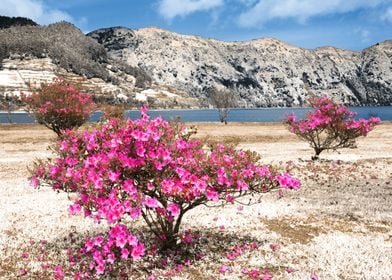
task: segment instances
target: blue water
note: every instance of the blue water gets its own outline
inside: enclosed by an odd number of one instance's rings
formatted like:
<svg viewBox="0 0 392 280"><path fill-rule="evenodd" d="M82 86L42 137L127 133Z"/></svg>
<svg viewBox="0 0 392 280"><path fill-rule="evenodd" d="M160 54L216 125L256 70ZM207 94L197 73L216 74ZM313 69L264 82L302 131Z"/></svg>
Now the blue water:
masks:
<svg viewBox="0 0 392 280"><path fill-rule="evenodd" d="M229 113L228 120L230 122L281 122L287 114L293 112L300 118L304 116L309 109L307 108L264 108L260 109L231 109ZM218 111L215 109L195 109L193 110L150 110L148 114L152 117L161 116L165 119L169 120L178 116L184 122L208 122L219 121ZM382 121L392 120L392 106L383 106L381 107L350 107L350 110L357 112L356 118L368 118L371 116L378 116ZM23 112L16 113L11 113L12 123L33 123L35 122L34 118L27 113ZM128 118L135 119L140 117L140 112L136 110L129 110L126 115ZM102 114L101 112L94 112L89 121L94 122L98 121ZM0 123L8 123L7 112L0 112Z"/></svg>

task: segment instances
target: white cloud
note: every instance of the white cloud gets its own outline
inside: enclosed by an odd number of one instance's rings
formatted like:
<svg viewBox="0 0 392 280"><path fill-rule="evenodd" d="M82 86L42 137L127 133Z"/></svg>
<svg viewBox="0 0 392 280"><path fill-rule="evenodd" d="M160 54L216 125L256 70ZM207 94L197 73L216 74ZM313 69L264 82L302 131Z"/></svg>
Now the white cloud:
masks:
<svg viewBox="0 0 392 280"><path fill-rule="evenodd" d="M11 16L18 16L30 18L40 24L47 24L63 20L73 22L74 20L69 14L63 11L57 9L53 9L45 5L42 1L36 0L1 0L0 11L0 15Z"/></svg>
<svg viewBox="0 0 392 280"><path fill-rule="evenodd" d="M177 16L185 16L195 12L202 11L208 11L223 5L225 0L160 0L159 7L159 13L165 18L169 20L173 19Z"/></svg>
<svg viewBox="0 0 392 280"><path fill-rule="evenodd" d="M380 4L388 2L392 2L392 0L325 0L321 1L309 0L258 0L258 2L252 7L240 15L238 19L239 26L250 27L259 26L273 19L286 19L291 18L300 22L304 22L311 17L333 14L345 13L357 10L361 8L370 8L378 6Z"/></svg>
<svg viewBox="0 0 392 280"><path fill-rule="evenodd" d="M392 7L391 7L386 10L386 11L381 17L382 20L391 22L392 24Z"/></svg>

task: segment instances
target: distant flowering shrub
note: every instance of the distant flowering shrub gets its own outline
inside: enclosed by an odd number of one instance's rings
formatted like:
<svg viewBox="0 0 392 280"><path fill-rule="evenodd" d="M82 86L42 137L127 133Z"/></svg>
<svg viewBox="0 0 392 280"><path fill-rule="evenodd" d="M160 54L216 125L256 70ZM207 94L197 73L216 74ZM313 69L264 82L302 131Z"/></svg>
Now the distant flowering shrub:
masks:
<svg viewBox="0 0 392 280"><path fill-rule="evenodd" d="M212 150L206 149L201 141L190 137L193 133L179 123L168 123L160 118L150 119L143 107L140 119L123 121L112 119L102 124L98 130L83 132L67 131L55 146L56 157L46 162L37 163L33 171L32 184L36 186L47 184L57 191L74 192L79 195L69 210L73 214L83 211L85 216L93 218L97 223L104 219L111 227L109 234L88 238L82 253L91 258L89 269L97 275L113 270L116 264L122 261L139 259L145 252L144 246L130 230L130 220L141 217L157 240L157 245L161 250L174 249L181 242L188 243L192 242L192 236L179 234L180 227L184 214L198 206L213 203L227 204L232 203L238 198L248 194L264 193L276 188L296 189L300 188L300 182L286 173L281 174L271 167L257 164L258 156L254 153L218 145Z"/></svg>
<svg viewBox="0 0 392 280"><path fill-rule="evenodd" d="M77 128L87 121L91 113L95 109L95 105L90 94L83 93L78 87L62 79L57 78L51 84L45 84L37 91L23 97L24 102L26 102L28 111L32 112L38 123L42 124L55 132L59 137L65 130Z"/></svg>
<svg viewBox="0 0 392 280"><path fill-rule="evenodd" d="M316 97L310 99L309 103L314 109L308 113L304 119L300 120L296 120L294 113L290 114L285 121L290 131L309 143L316 153L312 158L313 160L318 159L321 152L325 150L334 150L342 148L352 148L356 147L355 139L361 136L365 136L380 122L379 118L373 117L367 120L364 119L354 120L355 113L350 111L347 107L336 103L331 99L324 97Z"/></svg>

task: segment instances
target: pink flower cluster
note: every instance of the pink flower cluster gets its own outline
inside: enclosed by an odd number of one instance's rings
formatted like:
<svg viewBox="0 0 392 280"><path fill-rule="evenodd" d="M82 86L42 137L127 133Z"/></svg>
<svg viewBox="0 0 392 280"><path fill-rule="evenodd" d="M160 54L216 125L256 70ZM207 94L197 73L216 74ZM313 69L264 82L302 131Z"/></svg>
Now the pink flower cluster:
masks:
<svg viewBox="0 0 392 280"><path fill-rule="evenodd" d="M299 179L293 177L289 174L288 173L284 173L284 174L276 176L276 179L279 183L281 187L291 189L299 189L300 187L300 183Z"/></svg>
<svg viewBox="0 0 392 280"><path fill-rule="evenodd" d="M123 122L117 119L110 120L98 129L81 133L68 131L58 143L55 149L58 156L50 161L36 165L32 182L36 186L42 183L50 184L54 190L78 193L78 197L69 210L73 214L83 211L85 216L92 217L97 223L104 219L112 228L106 241L100 236L87 240L85 252L92 255L93 261L90 269L95 269L97 274L103 273L112 262L127 259L129 255L134 260L143 255L143 247L131 233L126 230L123 219L142 217L153 233L167 246L175 245L179 235L180 224L184 213L200 205L213 202L232 203L240 196L257 192L262 193L278 187L293 189L299 189L299 181L288 174L279 174L268 166L257 165L258 157L253 153L219 145L211 150L206 150L201 141L193 138L182 125L168 123L161 118L149 119L145 107L139 120ZM189 234L181 237L185 243L193 241Z"/></svg>
<svg viewBox="0 0 392 280"><path fill-rule="evenodd" d="M324 150L333 150L341 148L351 148L355 147L355 138L362 136L366 136L376 125L380 123L380 119L373 117L367 120L364 119L354 120L355 113L350 111L347 107L336 103L331 99L324 97L319 98L311 98L310 103L314 109L308 112L304 119L298 120L293 113L288 116L285 121L290 131L309 143L315 151L315 156L311 159L317 159L320 153Z"/></svg>
<svg viewBox="0 0 392 280"><path fill-rule="evenodd" d="M98 235L93 238L88 238L82 251L85 255L89 255L93 258L89 265L89 269L91 270L95 269L96 275L100 275L104 273L105 269L112 270L112 265L116 262L122 260L127 261L130 257L134 260L140 259L144 254L144 245L138 241L137 237L130 233L125 225L121 224L118 224L110 230L107 238L105 238L101 235Z"/></svg>
<svg viewBox="0 0 392 280"><path fill-rule="evenodd" d="M346 122L346 128L349 130L353 130L360 131L360 134L363 136L367 136L368 133L372 130L374 126L379 124L380 123L380 119L377 117L372 117L367 120L363 119L355 120L350 120Z"/></svg>
<svg viewBox="0 0 392 280"><path fill-rule="evenodd" d="M77 87L61 79L55 79L53 83L47 85L43 85L41 89L27 96L23 96L23 101L27 103L28 110L32 112L39 123L45 125L55 131L60 136L61 130L77 128L88 119L91 113L96 108L91 96L93 95L84 93Z"/></svg>
<svg viewBox="0 0 392 280"><path fill-rule="evenodd" d="M294 133L311 133L318 130L330 129L339 130L346 130L351 132L355 131L358 135L366 136L369 131L380 122L380 119L373 117L368 120L363 119L355 120L353 118L357 113L352 112L346 107L340 104L335 103L333 100L326 97L321 97L319 98L311 98L310 103L314 109L313 111L309 111L305 118L297 121L295 116L292 112L286 119L286 123L288 123L290 131Z"/></svg>
<svg viewBox="0 0 392 280"><path fill-rule="evenodd" d="M252 251L258 249L258 244L256 243L252 243L250 244L245 244L241 246L239 245L234 246L234 247L227 255L227 259L231 261L235 260L238 257L242 255L247 251Z"/></svg>

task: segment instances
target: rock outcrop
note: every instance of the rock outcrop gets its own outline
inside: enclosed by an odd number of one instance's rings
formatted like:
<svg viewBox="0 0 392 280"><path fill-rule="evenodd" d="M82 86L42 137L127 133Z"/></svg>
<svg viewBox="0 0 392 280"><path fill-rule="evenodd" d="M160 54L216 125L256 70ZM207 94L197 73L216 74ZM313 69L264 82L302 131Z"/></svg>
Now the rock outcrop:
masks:
<svg viewBox="0 0 392 280"><path fill-rule="evenodd" d="M346 104L353 105L392 105L392 41L386 41L359 52L344 50L332 47L324 47L312 50L295 47L275 39L268 38L242 42L225 42L193 36L182 35L157 28L146 28L135 30L122 27L95 30L88 35L104 46L109 56L136 67L140 67L150 75L155 82L172 86L186 92L202 101L206 106L209 102L208 88L213 87L226 88L236 95L241 107L288 106L303 106L310 94L324 94L335 97Z"/></svg>

